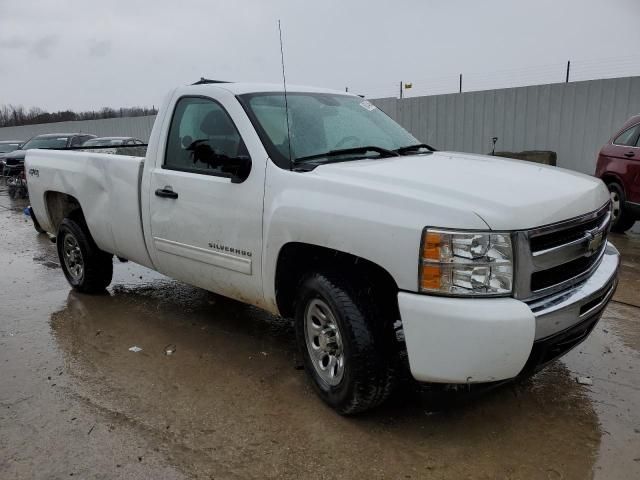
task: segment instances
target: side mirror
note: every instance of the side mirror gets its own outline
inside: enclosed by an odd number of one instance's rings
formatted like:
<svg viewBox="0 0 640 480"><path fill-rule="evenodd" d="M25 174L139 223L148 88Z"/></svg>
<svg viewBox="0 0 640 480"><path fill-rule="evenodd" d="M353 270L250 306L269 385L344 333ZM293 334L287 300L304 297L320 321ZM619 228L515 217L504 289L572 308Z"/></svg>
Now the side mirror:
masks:
<svg viewBox="0 0 640 480"><path fill-rule="evenodd" d="M252 163L250 157L246 156L241 156L239 157L231 158L226 161L224 167L223 165L222 170L231 174L231 183L241 183L245 181L248 177L250 173L252 167Z"/></svg>

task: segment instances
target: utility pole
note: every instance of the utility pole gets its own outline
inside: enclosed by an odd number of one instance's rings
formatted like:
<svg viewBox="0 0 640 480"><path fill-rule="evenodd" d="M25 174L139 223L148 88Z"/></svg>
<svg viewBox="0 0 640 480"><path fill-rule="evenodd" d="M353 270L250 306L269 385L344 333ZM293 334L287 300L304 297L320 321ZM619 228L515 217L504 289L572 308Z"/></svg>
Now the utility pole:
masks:
<svg viewBox="0 0 640 480"><path fill-rule="evenodd" d="M567 83L569 82L570 66L570 61L567 62L566 74L566 78L565 83Z"/></svg>
<svg viewBox="0 0 640 480"><path fill-rule="evenodd" d="M403 81L400 81L400 87L399 94L400 92L399 98L402 99L403 97Z"/></svg>
<svg viewBox="0 0 640 480"><path fill-rule="evenodd" d="M459 77L459 93L462 93L462 75L460 72Z"/></svg>

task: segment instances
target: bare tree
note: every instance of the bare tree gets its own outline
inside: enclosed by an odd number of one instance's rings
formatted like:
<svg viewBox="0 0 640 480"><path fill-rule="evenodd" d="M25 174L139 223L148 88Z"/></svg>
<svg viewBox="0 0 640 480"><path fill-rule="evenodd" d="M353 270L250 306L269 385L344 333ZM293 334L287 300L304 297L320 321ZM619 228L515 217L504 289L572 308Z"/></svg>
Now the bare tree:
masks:
<svg viewBox="0 0 640 480"><path fill-rule="evenodd" d="M157 109L145 107L124 107L117 109L109 107L105 107L98 111L90 111L76 112L69 110L53 112L49 112L37 107L31 107L27 112L22 105L16 105L6 104L0 106L0 127L16 126L79 120L89 120L122 117L132 117L153 115L157 114Z"/></svg>

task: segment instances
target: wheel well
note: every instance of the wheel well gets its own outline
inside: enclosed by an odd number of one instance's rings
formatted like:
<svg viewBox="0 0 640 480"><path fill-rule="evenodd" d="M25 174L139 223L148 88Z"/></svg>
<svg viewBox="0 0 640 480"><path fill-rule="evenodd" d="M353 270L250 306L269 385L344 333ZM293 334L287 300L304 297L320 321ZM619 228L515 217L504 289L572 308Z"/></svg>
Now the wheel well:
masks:
<svg viewBox="0 0 640 480"><path fill-rule="evenodd" d="M313 271L327 272L326 271L336 272L361 283L368 288L374 289L373 295L378 299L383 301L381 307L389 308L393 318L399 319L399 311L397 301L398 286L393 278L385 269L370 261L344 252L328 248L304 243L292 242L283 246L279 254L276 270L275 284L276 298L279 311L285 317L292 317L295 310L296 294L300 283L306 274Z"/></svg>
<svg viewBox="0 0 640 480"><path fill-rule="evenodd" d="M602 174L601 180L607 185L611 183L615 183L619 185L620 185L624 193L624 184L618 176L614 174L608 173L603 175Z"/></svg>
<svg viewBox="0 0 640 480"><path fill-rule="evenodd" d="M50 224L54 234L57 232L60 224L64 218L72 216L76 212L82 215L82 209L77 199L70 195L58 192L50 191L45 193L45 202Z"/></svg>

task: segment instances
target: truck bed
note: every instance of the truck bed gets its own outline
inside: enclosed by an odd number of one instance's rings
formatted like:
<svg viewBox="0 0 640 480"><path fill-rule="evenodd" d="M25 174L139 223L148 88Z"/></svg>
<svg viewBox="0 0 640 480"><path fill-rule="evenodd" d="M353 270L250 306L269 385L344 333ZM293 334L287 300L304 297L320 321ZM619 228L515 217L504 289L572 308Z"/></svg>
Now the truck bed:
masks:
<svg viewBox="0 0 640 480"><path fill-rule="evenodd" d="M79 203L92 236L100 249L143 265L153 267L145 244L140 209L140 183L144 158L129 156L87 152L43 150L29 150L25 160L25 170L32 208L43 229L54 235L57 229L55 212L49 211L54 208L54 202L48 201L58 193L69 195Z"/></svg>

